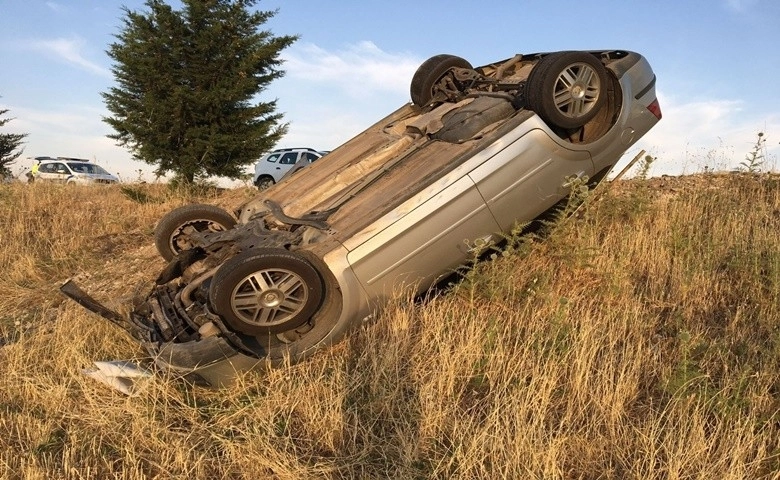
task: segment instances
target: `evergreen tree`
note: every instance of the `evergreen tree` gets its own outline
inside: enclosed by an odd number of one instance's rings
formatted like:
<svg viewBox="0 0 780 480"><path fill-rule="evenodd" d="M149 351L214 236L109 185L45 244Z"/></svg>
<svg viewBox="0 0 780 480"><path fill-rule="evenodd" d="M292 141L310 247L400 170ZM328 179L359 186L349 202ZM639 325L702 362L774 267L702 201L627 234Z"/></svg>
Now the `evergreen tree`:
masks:
<svg viewBox="0 0 780 480"><path fill-rule="evenodd" d="M130 150L134 158L156 166L156 175L173 172L178 179L189 182L199 178L217 175L235 179L240 178L244 167L272 148L287 131L287 124L281 123L282 115L276 112L276 101L258 102L257 97L273 80L282 76L280 52L296 40L297 36L275 36L260 27L277 12L273 11L249 11L258 0L182 0L182 11L174 10L162 0L146 0L147 12L140 13L124 8L123 28L107 52L115 63L112 70L119 85L102 94L108 110L114 115L103 119L117 132L108 136Z"/></svg>
<svg viewBox="0 0 780 480"><path fill-rule="evenodd" d="M13 175L9 167L22 153L24 149L19 149L26 134L16 134L0 133L0 179L10 178ZM9 118L2 118L9 110L0 110L0 128L13 119Z"/></svg>

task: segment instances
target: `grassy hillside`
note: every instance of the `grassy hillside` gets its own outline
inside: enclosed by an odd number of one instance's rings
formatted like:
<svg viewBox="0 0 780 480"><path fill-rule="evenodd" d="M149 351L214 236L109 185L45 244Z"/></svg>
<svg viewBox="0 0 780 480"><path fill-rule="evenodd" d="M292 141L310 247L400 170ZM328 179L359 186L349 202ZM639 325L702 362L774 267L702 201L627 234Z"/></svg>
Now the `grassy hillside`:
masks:
<svg viewBox="0 0 780 480"><path fill-rule="evenodd" d="M151 244L155 220L177 205L197 200L232 208L253 194L251 189L183 195L158 186L90 188L43 185L0 185L0 338L0 478L248 478L566 478L711 479L780 478L780 177L768 175L707 175L676 178L622 181L578 213L578 218L557 225L544 241L527 238L473 270L447 293L422 303L399 300L371 324L362 325L340 345L302 364L251 376L231 391L190 388L175 379L156 378L136 397L127 398L79 374L95 360L142 359L144 352L115 328L57 294L57 287L65 278L77 275L82 286L113 308L123 309L136 288L144 289L164 265Z"/></svg>

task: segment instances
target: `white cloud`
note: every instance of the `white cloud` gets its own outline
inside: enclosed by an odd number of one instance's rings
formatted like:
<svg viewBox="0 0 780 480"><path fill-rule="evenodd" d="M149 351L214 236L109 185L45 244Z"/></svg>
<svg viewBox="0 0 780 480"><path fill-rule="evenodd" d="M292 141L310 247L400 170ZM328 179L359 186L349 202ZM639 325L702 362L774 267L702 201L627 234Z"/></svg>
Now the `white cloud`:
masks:
<svg viewBox="0 0 780 480"><path fill-rule="evenodd" d="M422 60L411 55L383 52L371 42L363 42L338 51L330 51L311 44L293 50L286 58L287 76L271 87L278 97L280 109L291 124L289 132L280 142L279 147L307 146L319 149L333 149L407 102L409 82ZM775 114L764 117L746 117L743 101L732 99L691 99L674 97L661 91L658 95L664 117L624 158L624 163L641 149L658 158L650 173L655 175L693 173L709 169L727 170L736 168L755 144L758 131L766 133L768 165L777 159L780 134L780 115Z"/></svg>
<svg viewBox="0 0 780 480"><path fill-rule="evenodd" d="M17 175L32 166L27 157L42 156L67 156L85 158L95 161L111 172L118 174L124 179L135 179L139 168L150 174L153 167L133 161L128 151L115 145L114 141L105 136L111 132L110 127L101 121L104 112L99 109L74 105L66 105L62 110L52 111L17 107L13 107L14 121L7 125L9 131L16 133L29 133L25 139L23 156L15 162L12 169Z"/></svg>
<svg viewBox="0 0 780 480"><path fill-rule="evenodd" d="M658 159L650 174L677 174L701 172L705 169L728 170L736 168L745 159L745 155L755 146L758 132L763 132L767 139L766 146L767 166L772 166L777 158L780 135L780 115L773 114L757 118L745 118L741 101L724 99L718 100L684 100L659 93L659 100L664 117L637 145Z"/></svg>
<svg viewBox="0 0 780 480"><path fill-rule="evenodd" d="M284 121L291 123L288 133L276 147L310 147L322 150L335 148L408 101L409 81L422 60L406 54L384 52L370 42L361 42L337 51L328 51L312 44L290 50L283 68L287 75L274 82L263 97L278 98L278 110L284 113ZM150 175L154 167L131 160L131 155L125 149L115 146L113 141L104 136L112 131L100 118L108 113L100 108L66 107L56 112L13 107L14 114L19 119L14 126L18 132L35 132L29 138L24 156L47 155L63 155L96 159L110 171L119 174L123 179L136 178L139 168ZM44 43L48 51L69 52L74 59L80 58L78 41L61 41Z"/></svg>
<svg viewBox="0 0 780 480"><path fill-rule="evenodd" d="M288 133L279 143L277 147L310 147L318 149L332 149L343 143L405 103L409 101L409 83L421 60L410 54L385 52L372 43L367 41L349 45L339 50L328 50L313 44L296 45L283 53L285 76L271 85L268 93L278 99L278 109L284 113L284 121L291 123Z"/></svg>
<svg viewBox="0 0 780 480"><path fill-rule="evenodd" d="M45 111L22 108L16 108L15 113L17 118L15 127L19 130L27 130L43 131L45 130L62 132L68 134L85 130L91 124L95 123L95 118L82 113L78 113L78 109L74 107L73 111L69 110Z"/></svg>
<svg viewBox="0 0 780 480"><path fill-rule="evenodd" d="M278 99L278 109L290 125L289 133L279 142L278 147L310 147L318 149L334 149L409 101L409 81L422 60L410 54L383 51L371 42L361 42L336 51L309 44L289 49L284 67L288 74L272 84L263 95ZM660 90L659 97L664 119L625 155L622 164L643 148L658 159L650 171L651 175L694 173L709 168L724 170L736 168L754 146L758 131L765 132L767 163L771 167L780 153L780 114L748 112L748 105L737 99L711 99L676 97ZM152 166L132 161L130 154L105 136L112 131L100 118L108 113L101 107L83 108L68 106L55 112L8 106L17 120L7 125L16 132L31 132L24 155L66 155L95 159L109 170L127 179L137 178L139 168L150 175ZM69 53L75 64L84 59L79 53L80 45L77 41L63 41L57 44L48 43L50 51Z"/></svg>
<svg viewBox="0 0 780 480"><path fill-rule="evenodd" d="M421 62L416 56L406 53L390 53L383 51L370 41L364 41L349 46L341 51L328 51L313 44L307 44L291 47L283 56L285 62L283 67L291 78L324 84L335 85L350 96L364 97L378 91L403 92L408 91L409 81Z"/></svg>
<svg viewBox="0 0 780 480"><path fill-rule="evenodd" d="M365 115L353 109L340 111L334 108L322 110L322 116L312 116L293 120L288 133L277 146L281 148L294 147L309 147L321 150L330 150L342 144L374 123L379 118L367 119Z"/></svg>
<svg viewBox="0 0 780 480"><path fill-rule="evenodd" d="M758 0L726 0L725 2L728 9L734 11L739 12L743 12L751 8L758 3Z"/></svg>
<svg viewBox="0 0 780 480"><path fill-rule="evenodd" d="M85 43L83 39L76 37L70 39L62 38L47 40L37 40L32 42L30 46L32 49L43 53L65 63L71 64L89 72L106 77L112 77L110 70L85 58L81 51Z"/></svg>
<svg viewBox="0 0 780 480"><path fill-rule="evenodd" d="M63 12L67 10L67 7L66 7L59 3L51 1L48 1L45 3L48 8L55 12Z"/></svg>

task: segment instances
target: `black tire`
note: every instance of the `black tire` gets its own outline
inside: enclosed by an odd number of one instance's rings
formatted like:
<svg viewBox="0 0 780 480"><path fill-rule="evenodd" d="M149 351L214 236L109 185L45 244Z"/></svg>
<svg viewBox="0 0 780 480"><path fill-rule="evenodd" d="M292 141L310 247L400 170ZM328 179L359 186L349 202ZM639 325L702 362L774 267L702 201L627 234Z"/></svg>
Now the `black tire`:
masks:
<svg viewBox="0 0 780 480"><path fill-rule="evenodd" d="M430 58L421 64L414 75L410 87L410 93L412 102L416 105L422 107L426 106L432 99L434 94L433 88L452 67L473 69L470 63L461 57L445 54L441 54Z"/></svg>
<svg viewBox="0 0 780 480"><path fill-rule="evenodd" d="M267 175L259 176L255 182L255 186L260 190L264 190L271 187L275 184L273 177Z"/></svg>
<svg viewBox="0 0 780 480"><path fill-rule="evenodd" d="M176 208L164 216L157 224L154 231L155 245L159 253L165 260L170 261L182 251L191 248L189 235L196 232L213 231L223 231L233 228L237 223L235 218L224 210L216 206L201 204L193 204Z"/></svg>
<svg viewBox="0 0 780 480"><path fill-rule="evenodd" d="M225 262L215 273L209 288L209 297L212 308L233 329L249 335L275 334L295 329L310 319L319 309L323 296L323 281L316 269L301 256L283 249L254 249L239 254Z"/></svg>
<svg viewBox="0 0 780 480"><path fill-rule="evenodd" d="M531 72L526 85L526 96L528 107L535 112L546 122L552 126L567 129L579 128L595 117L606 101L608 81L606 67L593 55L586 52L569 51L553 53L541 59Z"/></svg>

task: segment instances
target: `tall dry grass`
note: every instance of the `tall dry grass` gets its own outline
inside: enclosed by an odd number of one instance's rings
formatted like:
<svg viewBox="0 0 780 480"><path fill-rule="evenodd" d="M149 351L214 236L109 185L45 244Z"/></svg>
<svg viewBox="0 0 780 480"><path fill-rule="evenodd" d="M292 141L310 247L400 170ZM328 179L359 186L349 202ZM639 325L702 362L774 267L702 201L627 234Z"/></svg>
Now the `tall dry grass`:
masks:
<svg viewBox="0 0 780 480"><path fill-rule="evenodd" d="M780 178L768 175L703 175L694 177L625 181L581 211L578 219L557 224L544 240L525 238L492 261L481 263L445 293L422 303L399 299L373 323L360 326L342 344L301 364L250 376L230 390L193 389L174 379L154 378L137 397L124 397L78 373L94 360L143 357L143 352L116 329L57 295L55 286L74 273L99 298L120 304L136 285L152 280L163 265L150 243L153 221L185 199L156 186L135 187L130 196L118 188L97 189L18 185L1 187L2 226L0 324L6 345L0 348L0 477L5 478L374 478L544 478L731 479L780 478L780 238ZM227 207L237 206L251 191L228 191L204 200Z"/></svg>

